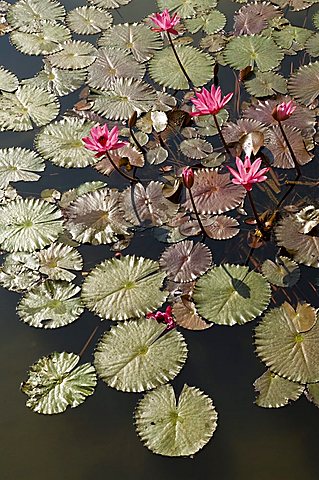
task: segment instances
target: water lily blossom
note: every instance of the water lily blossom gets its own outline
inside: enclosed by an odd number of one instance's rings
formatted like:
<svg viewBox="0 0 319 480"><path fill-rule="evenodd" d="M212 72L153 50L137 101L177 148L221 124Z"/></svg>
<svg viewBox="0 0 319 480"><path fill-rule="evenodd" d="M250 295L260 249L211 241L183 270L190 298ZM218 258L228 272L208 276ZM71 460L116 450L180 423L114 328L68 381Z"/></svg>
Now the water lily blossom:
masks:
<svg viewBox="0 0 319 480"><path fill-rule="evenodd" d="M280 122L285 120L289 118L295 110L296 106L292 100L288 101L290 102L283 102L275 107L272 112L272 115L274 119Z"/></svg>
<svg viewBox="0 0 319 480"><path fill-rule="evenodd" d="M118 142L118 133L119 131L117 126L115 126L109 131L106 124L101 126L99 125L94 126L90 131L90 136L82 138L86 148L92 151L98 152L94 156L98 158L104 156L107 152L111 150L115 150L121 148L127 144L127 142Z"/></svg>
<svg viewBox="0 0 319 480"><path fill-rule="evenodd" d="M152 28L153 31L159 32L163 32L165 31L170 33L174 35L178 35L178 32L173 28L180 22L180 18L176 13L171 17L169 12L167 8L161 13L157 13L149 17L156 24L158 28Z"/></svg>
<svg viewBox="0 0 319 480"><path fill-rule="evenodd" d="M167 325L167 330L170 330L176 327L176 324L174 319L172 315L172 307L168 306L165 311L165 312L158 311L154 313L148 313L145 318L151 318L156 320L161 323L163 323Z"/></svg>
<svg viewBox="0 0 319 480"><path fill-rule="evenodd" d="M239 185L243 185L247 191L251 191L253 183L259 183L265 181L268 177L264 174L270 171L268 167L260 169L261 164L262 160L258 157L252 164L250 159L247 155L244 162L238 157L236 157L236 165L238 171L228 166L227 167L230 172L234 177L232 180L233 183Z"/></svg>
<svg viewBox="0 0 319 480"><path fill-rule="evenodd" d="M187 189L191 189L194 183L194 173L191 167L185 167L182 172L182 177L184 185Z"/></svg>
<svg viewBox="0 0 319 480"><path fill-rule="evenodd" d="M234 93L230 93L223 97L222 96L221 88L212 85L210 92L204 86L200 92L196 92L197 98L193 97L190 99L197 109L189 114L192 116L199 116L211 114L216 115L231 99Z"/></svg>

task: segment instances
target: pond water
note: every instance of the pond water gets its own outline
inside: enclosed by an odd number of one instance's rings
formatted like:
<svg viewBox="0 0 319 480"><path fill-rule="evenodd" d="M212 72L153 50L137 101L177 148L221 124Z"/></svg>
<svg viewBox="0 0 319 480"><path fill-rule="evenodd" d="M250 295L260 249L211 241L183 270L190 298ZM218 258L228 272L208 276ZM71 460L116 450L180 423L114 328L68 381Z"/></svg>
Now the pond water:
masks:
<svg viewBox="0 0 319 480"><path fill-rule="evenodd" d="M243 326L226 327L216 326L204 332L183 331L190 352L184 368L173 382L178 392L184 383L197 386L212 398L218 413L218 427L211 441L193 458L171 458L154 455L143 446L136 434L132 419L133 412L140 394L118 392L100 381L94 394L81 405L60 415L37 415L25 407L25 397L19 390L20 383L27 378L27 369L40 357L55 351L79 352L100 319L87 311L74 323L61 329L47 331L31 328L19 321L15 310L20 295L0 288L2 310L0 359L2 384L1 407L1 480L78 479L147 480L150 476L155 480L183 478L189 480L201 477L240 480L254 479L293 480L301 477L305 480L318 479L317 452L317 428L319 424L318 409L303 396L298 401L280 409L264 409L256 406L253 382L266 370L255 354L252 339L256 321ZM39 182L15 184L22 196L38 196L44 188L54 188L63 191L87 181L106 179L93 169L62 169L49 163ZM42 67L40 58L23 55L11 46L7 35L0 38L0 63L21 78L31 77ZM246 243L247 230L230 242L209 241L217 265L226 257L228 262L244 262L249 249ZM134 0L114 14L114 23L138 21L157 9L155 2L148 0ZM145 233L137 235L125 253L157 259L164 246ZM26 132L0 132L0 148L14 146L32 148L34 131ZM78 247L85 260L85 272L112 254L107 246L84 246ZM314 269L301 266L306 282L298 284L297 296L318 307L318 295L308 287L308 281ZM220 1L218 7L228 18L226 29L230 31L233 13L241 6L229 1ZM224 92L233 90L233 77L227 69L221 70L220 79ZM275 251L270 245L253 253L258 263ZM78 99L79 90L63 100L63 110L71 108ZM304 24L305 14L293 12L287 16L294 25ZM96 337L86 350L81 361L91 362ZM318 164L313 161L305 170L305 176L315 178ZM81 1L62 0L68 11L86 3ZM313 190L298 190L299 199L303 195L314 196ZM118 178L114 174L108 183L115 186ZM110 322L106 322L99 329L100 336ZM306 20L310 29L312 8ZM279 303L286 298L280 295L276 298ZM264 201L262 195L257 203Z"/></svg>

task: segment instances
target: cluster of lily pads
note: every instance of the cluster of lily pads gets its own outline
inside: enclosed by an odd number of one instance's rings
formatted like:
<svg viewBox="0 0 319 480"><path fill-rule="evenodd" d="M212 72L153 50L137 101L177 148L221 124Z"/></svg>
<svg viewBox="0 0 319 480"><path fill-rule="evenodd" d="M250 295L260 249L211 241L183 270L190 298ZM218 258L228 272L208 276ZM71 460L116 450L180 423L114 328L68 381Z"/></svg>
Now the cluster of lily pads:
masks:
<svg viewBox="0 0 319 480"><path fill-rule="evenodd" d="M239 4L230 32L225 32L226 19L214 0L158 0L158 7L171 22L171 31L160 23L161 15L146 18L138 23L113 25L113 11L131 0L89 0L87 5L67 12L56 0L17 0L13 5L0 1L0 35L9 35L13 47L27 55L41 55L44 68L32 78L18 79L15 74L0 66L0 131L35 131L34 150L14 146L0 151L0 247L5 254L0 273L1 286L23 294L16 310L20 319L33 328L57 329L76 321L85 309L115 324L104 333L96 345L93 364L79 364L82 353L55 352L38 360L30 369L29 376L21 388L28 397L27 406L37 413L56 414L77 406L93 393L99 376L108 386L126 392L146 392L135 410L136 431L146 446L155 453L172 456L193 455L209 441L217 425L217 414L211 399L197 387L184 385L178 400L170 383L186 363L188 349L180 328L202 331L215 325L242 325L264 314L255 330L256 353L268 369L255 383L258 406L280 407L304 393L319 407L319 326L317 309L303 298L277 306L273 300L277 291L292 287L300 280L300 263L310 268L319 268L319 209L316 202L298 200L299 183L303 183L304 165L313 160L316 141L319 60L319 32L291 25L283 9L304 10L318 2L311 0L280 0ZM47 161L64 168L95 168L106 181L89 181L75 188L64 192L43 190L41 198L23 197L10 183L39 180ZM235 157L259 157L269 178L255 188L265 200L265 206L253 206L256 219L244 201L250 189L231 178ZM193 113L204 85L218 86L221 67L235 78L234 93L214 115ZM141 236L149 232L166 246L157 260L124 253L134 236ZM125 140L101 155L87 146L97 125L111 127ZM109 244L108 258L85 273L78 246ZM226 259L213 264L215 242L224 242L226 251L236 245L247 247L247 230L250 255L233 265ZM80 97L73 109L60 113L60 98L81 88ZM273 256L261 264L253 261L253 250L271 242ZM282 124L273 112L279 104L295 105ZM291 76L283 76L283 63L297 58ZM304 179L310 190L318 184L318 179ZM313 15L313 26L319 30L319 11ZM120 188L111 186L115 177ZM294 204L284 208L294 198Z"/></svg>

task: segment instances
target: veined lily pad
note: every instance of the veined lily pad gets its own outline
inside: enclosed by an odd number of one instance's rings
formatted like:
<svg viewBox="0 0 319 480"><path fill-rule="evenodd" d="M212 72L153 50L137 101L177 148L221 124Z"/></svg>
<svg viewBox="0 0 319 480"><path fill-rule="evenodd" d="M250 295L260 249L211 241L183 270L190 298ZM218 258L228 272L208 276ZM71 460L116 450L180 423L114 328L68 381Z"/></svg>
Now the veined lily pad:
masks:
<svg viewBox="0 0 319 480"><path fill-rule="evenodd" d="M40 273L38 272L39 262L36 254L20 252L7 255L3 264L0 268L0 285L12 291L21 292L28 289L40 280Z"/></svg>
<svg viewBox="0 0 319 480"><path fill-rule="evenodd" d="M76 367L80 359L78 355L71 353L62 352L62 353L55 352L48 356L40 358L30 369L28 380L21 385L21 390L29 397L26 404L30 408L36 413L51 414L62 413L69 405L72 408L76 407L85 401L86 397L93 394L97 381L95 371L92 365L88 363Z"/></svg>
<svg viewBox="0 0 319 480"><path fill-rule="evenodd" d="M63 230L62 226L61 213L56 207L42 200L36 199L25 199L20 198L5 205L0 208L0 242L1 248L10 252L19 251L31 252L42 248L56 240L59 235Z"/></svg>
<svg viewBox="0 0 319 480"><path fill-rule="evenodd" d="M275 308L268 312L256 328L255 333L255 341L257 354L261 359L273 372L290 380L305 384L319 381L319 325L318 321L310 330L300 333L298 326L300 323L296 312L290 305L285 302L281 307Z"/></svg>
<svg viewBox="0 0 319 480"><path fill-rule="evenodd" d="M122 391L139 392L151 389L171 380L178 374L186 361L187 353L187 347L182 335L174 329L164 334L166 326L153 319L143 318L124 322L112 327L110 331L105 333L97 346L94 357L94 363L98 374L107 385Z"/></svg>
<svg viewBox="0 0 319 480"><path fill-rule="evenodd" d="M319 407L319 383L314 383L316 384L309 384L307 385L306 394L307 399L313 403L318 407Z"/></svg>
<svg viewBox="0 0 319 480"><path fill-rule="evenodd" d="M139 401L135 414L135 419L137 432L145 446L155 453L172 457L193 455L203 447L210 440L217 426L217 413L210 398L197 388L184 385L178 401L175 397L174 391L172 385L164 385L151 392L147 393L142 400Z"/></svg>
<svg viewBox="0 0 319 480"><path fill-rule="evenodd" d="M104 116L109 119L114 120L118 120L129 119L135 111L139 115L150 110L156 100L156 94L152 87L146 83L132 78L119 78L121 79L116 79L108 91L104 91L100 94L94 97L94 102L93 111Z"/></svg>
<svg viewBox="0 0 319 480"><path fill-rule="evenodd" d="M184 155L193 159L205 159L209 154L213 152L213 148L211 144L202 139L198 138L194 138L192 139L188 139L181 142L179 147L181 151Z"/></svg>
<svg viewBox="0 0 319 480"><path fill-rule="evenodd" d="M75 40L71 40L63 43L61 46L62 47L60 51L49 56L49 60L52 66L64 69L76 70L85 68L92 64L95 60L97 51L95 47L91 43L87 42L79 41Z"/></svg>
<svg viewBox="0 0 319 480"><path fill-rule="evenodd" d="M127 52L132 53L135 58L138 62L144 62L150 59L154 55L155 51L162 48L162 43L160 35L144 25L136 23L130 24L126 23L113 26L112 28L104 32L99 41L99 46L104 47L119 48Z"/></svg>
<svg viewBox="0 0 319 480"><path fill-rule="evenodd" d="M39 127L45 125L54 119L58 115L59 109L59 105L55 96L48 92L40 88L29 85L23 85L17 89L16 93L11 93L3 92L1 97L0 112L0 130L7 130L22 131L31 130L34 124Z"/></svg>
<svg viewBox="0 0 319 480"><path fill-rule="evenodd" d="M10 182L25 181L37 181L40 177L39 175L33 172L39 172L45 170L45 165L43 159L41 158L33 151L18 147L5 149L0 149L0 188L4 188L9 185Z"/></svg>
<svg viewBox="0 0 319 480"><path fill-rule="evenodd" d="M273 95L277 92L284 94L287 92L287 88L286 79L280 75L273 72L256 72L255 78L250 79L245 82L245 87L250 94L257 97L263 97Z"/></svg>
<svg viewBox="0 0 319 480"><path fill-rule="evenodd" d="M89 35L98 33L109 28L112 24L113 19L111 15L108 11L90 6L81 6L83 7L78 7L68 13L66 21L71 30L79 34Z"/></svg>
<svg viewBox="0 0 319 480"><path fill-rule="evenodd" d="M305 45L305 48L311 57L318 57L319 55L319 33L315 33L309 38Z"/></svg>
<svg viewBox="0 0 319 480"><path fill-rule="evenodd" d="M7 13L7 20L12 28L26 32L33 32L41 28L43 21L63 21L65 16L65 10L59 1L52 0L20 0L10 6L10 7Z"/></svg>
<svg viewBox="0 0 319 480"><path fill-rule="evenodd" d="M185 20L185 26L191 33L195 33L202 29L205 33L210 34L217 33L225 27L226 22L226 18L224 14L218 10L212 10L208 13L203 13L192 19Z"/></svg>
<svg viewBox="0 0 319 480"><path fill-rule="evenodd" d="M281 377L273 373L269 369L253 383L258 396L256 400L256 404L261 407L268 408L276 408L284 406L288 404L290 400L294 401L298 399L303 392L305 387L297 383Z"/></svg>
<svg viewBox="0 0 319 480"><path fill-rule="evenodd" d="M113 8L117 8L123 5L129 4L131 0L87 0L92 4L105 9Z"/></svg>
<svg viewBox="0 0 319 480"><path fill-rule="evenodd" d="M288 25L278 31L272 31L272 37L276 43L280 48L288 50L292 48L294 52L295 51L304 50L306 42L312 34L311 30L304 28Z"/></svg>
<svg viewBox="0 0 319 480"><path fill-rule="evenodd" d="M84 309L80 297L75 297L76 294L80 292L80 287L71 284L67 282L53 282L48 280L32 288L21 300L17 308L17 312L21 320L33 327L49 329L53 329L65 326L75 321L80 316Z"/></svg>
<svg viewBox="0 0 319 480"><path fill-rule="evenodd" d="M172 11L182 18L188 18L192 17L196 15L198 11L205 10L210 10L216 7L217 3L217 0L157 0L158 6L161 11L166 8L170 11Z"/></svg>
<svg viewBox="0 0 319 480"><path fill-rule="evenodd" d="M256 66L262 73L273 69L278 66L284 56L284 54L271 38L261 35L251 35L249 36L242 36L231 39L225 47L224 54L225 61L232 67L238 69L243 69L249 65L253 68Z"/></svg>
<svg viewBox="0 0 319 480"><path fill-rule="evenodd" d="M193 299L199 314L208 321L224 325L228 325L243 324L254 319L262 313L268 306L270 299L270 286L263 276L253 271L249 271L248 267L236 265L226 264L209 269L209 271L197 280L193 295Z"/></svg>
<svg viewBox="0 0 319 480"><path fill-rule="evenodd" d="M82 168L95 163L99 160L95 158L94 153L85 148L82 138L88 135L94 123L79 119L67 117L59 121L52 123L44 128L37 136L35 142L36 148L44 158L59 166L70 168Z"/></svg>
<svg viewBox="0 0 319 480"><path fill-rule="evenodd" d="M102 244L114 242L118 240L118 235L125 235L129 233L127 229L130 225L123 219L123 212L120 206L120 195L118 191L105 188L79 196L66 210L65 215L67 219L65 227L70 232L73 239L82 243Z"/></svg>
<svg viewBox="0 0 319 480"><path fill-rule="evenodd" d="M208 323L199 316L196 310L194 303L190 300L182 296L180 301L176 302L173 307L173 314L177 325L189 330L199 331L208 329L213 326L213 323Z"/></svg>
<svg viewBox="0 0 319 480"><path fill-rule="evenodd" d="M218 215L210 218L209 222L207 222L207 226L205 223L205 231L208 237L217 240L226 240L232 238L238 234L240 230L238 221L234 218L224 215Z"/></svg>
<svg viewBox="0 0 319 480"><path fill-rule="evenodd" d="M125 320L131 318L138 318L143 315L154 310L164 303L167 296L167 292L161 289L166 274L160 271L158 262L141 257L137 257L133 256L127 256L117 259L106 260L92 270L85 280L82 289L82 297L84 302L88 309L99 315L103 318L114 320Z"/></svg>
<svg viewBox="0 0 319 480"><path fill-rule="evenodd" d="M275 263L268 259L262 264L262 272L269 282L275 285L283 287L290 287L297 283L300 277L300 270L297 263L293 261L286 257L279 256Z"/></svg>
<svg viewBox="0 0 319 480"><path fill-rule="evenodd" d="M274 159L273 165L276 167L289 169L294 168L294 162L288 149L286 143L279 126L275 126L267 131L265 142L265 146L272 152ZM300 132L295 128L289 126L283 125L283 128L285 132L298 163L302 165L309 163L312 160L313 156L306 148L305 141Z"/></svg>
<svg viewBox="0 0 319 480"><path fill-rule="evenodd" d="M150 75L154 81L161 85L171 88L183 90L190 88L188 83L178 64L171 47L169 46L155 53L149 64L149 69ZM185 70L193 82L195 86L201 86L205 84L211 79L212 75L213 60L212 57L196 48L191 46L175 46L179 58Z"/></svg>
<svg viewBox="0 0 319 480"><path fill-rule="evenodd" d="M300 67L290 78L288 82L288 89L290 94L298 101L306 105L310 105L315 101L319 94L319 84L318 80L319 72L319 61L311 64Z"/></svg>
<svg viewBox="0 0 319 480"><path fill-rule="evenodd" d="M75 277L75 275L68 270L81 270L83 266L82 258L79 252L72 247L61 243L54 243L47 248L38 252L39 266L39 271L51 280L59 280L72 281Z"/></svg>
<svg viewBox="0 0 319 480"><path fill-rule="evenodd" d="M17 77L13 73L8 70L4 69L1 65L0 67L0 91L12 92L16 90L17 89L19 85L19 81Z"/></svg>
<svg viewBox="0 0 319 480"><path fill-rule="evenodd" d="M63 193L59 202L59 206L64 209L70 206L71 203L76 200L80 196L90 192L93 192L102 188L106 187L106 182L94 181L92 182L86 182L80 185L76 188L70 189Z"/></svg>

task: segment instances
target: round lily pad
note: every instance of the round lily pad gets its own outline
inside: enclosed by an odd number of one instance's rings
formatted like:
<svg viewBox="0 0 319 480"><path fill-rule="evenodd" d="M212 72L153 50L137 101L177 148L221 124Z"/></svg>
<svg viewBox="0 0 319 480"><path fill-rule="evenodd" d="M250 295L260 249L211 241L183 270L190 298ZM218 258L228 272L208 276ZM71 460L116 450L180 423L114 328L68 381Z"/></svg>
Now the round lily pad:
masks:
<svg viewBox="0 0 319 480"><path fill-rule="evenodd" d="M299 281L300 275L300 270L297 263L287 257L279 256L274 263L268 258L262 265L262 272L269 282L275 285L283 287L291 287Z"/></svg>
<svg viewBox="0 0 319 480"><path fill-rule="evenodd" d="M303 392L305 387L296 382L293 382L287 379L281 377L273 373L269 369L253 383L258 396L256 400L256 404L261 407L268 408L278 408L287 405L291 401L297 400Z"/></svg>

